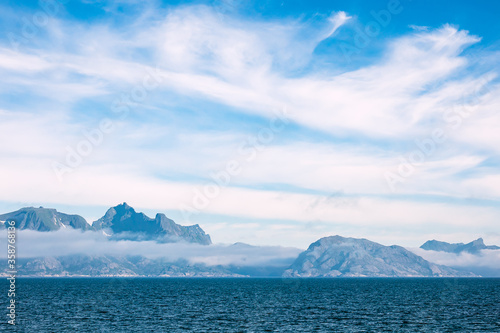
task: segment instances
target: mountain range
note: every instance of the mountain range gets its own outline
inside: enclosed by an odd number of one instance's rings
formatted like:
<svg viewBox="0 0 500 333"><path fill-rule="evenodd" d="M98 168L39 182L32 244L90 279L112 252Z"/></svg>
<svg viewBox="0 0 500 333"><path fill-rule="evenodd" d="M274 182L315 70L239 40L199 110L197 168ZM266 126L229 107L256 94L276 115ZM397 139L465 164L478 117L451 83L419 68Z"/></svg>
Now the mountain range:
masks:
<svg viewBox="0 0 500 333"><path fill-rule="evenodd" d="M0 221L15 221L16 230L54 231L68 227L85 231L102 231L113 240L132 240L136 241L149 240L154 240L160 242L174 242L183 241L208 245L212 243L209 235L207 235L199 225L185 226L180 225L169 219L163 214L158 213L154 220L142 213L138 213L131 207L128 204L124 203L113 207L109 208L103 217L94 222L90 225L84 218L78 215L69 215L58 212L54 209L27 207L14 212L0 215Z"/></svg>
<svg viewBox="0 0 500 333"><path fill-rule="evenodd" d="M484 239L480 238L466 244L462 243L450 243L434 240L430 240L423 244L420 248L426 250L445 252L458 254L463 252L467 252L473 254L478 254L482 250L499 250L500 247L493 245L488 246L484 244Z"/></svg>
<svg viewBox="0 0 500 333"><path fill-rule="evenodd" d="M0 221L15 221L16 229L21 230L52 231L58 230L62 228L70 227L76 229L80 229L84 231L88 230L92 230L92 226L88 224L84 218L78 215L70 215L58 212L54 209L48 209L41 207L37 208L31 207L26 207L10 213L0 215ZM4 224L0 223L2 227Z"/></svg>
<svg viewBox="0 0 500 333"><path fill-rule="evenodd" d="M245 276L234 272L220 265L210 266L199 263L190 263L185 260L168 261L162 258L152 259L141 256L125 256L99 255L91 256L90 255L73 255L53 257L25 258L19 259L17 263L17 269L23 276L29 276L74 277L84 276L95 277L170 277L242 277Z"/></svg>
<svg viewBox="0 0 500 333"><path fill-rule="evenodd" d="M207 235L199 225L185 226L181 226L159 212L153 220L142 213L138 213L131 207L125 203L122 204L108 209L104 216L96 221L92 225L95 230L103 230L112 236L112 239L141 240L154 240L164 242L171 242L184 241L208 245L212 243L209 235Z"/></svg>
<svg viewBox="0 0 500 333"><path fill-rule="evenodd" d="M289 277L428 277L475 276L471 273L459 271L445 266L433 264L402 247L396 245L386 246L364 239L346 238L339 236L329 236L321 239L311 244L305 252L301 253L291 267L284 272L284 276Z"/></svg>
<svg viewBox="0 0 500 333"><path fill-rule="evenodd" d="M415 252L426 259L448 265L453 268L457 268L473 272L478 275L486 277L500 277L500 247L493 245L485 245L482 238L480 238L468 243L449 243L435 240L427 241Z"/></svg>
<svg viewBox="0 0 500 333"><path fill-rule="evenodd" d="M138 255L110 255L103 253L98 255L78 254L17 259L19 275L32 276L160 276L239 277L244 276L323 277L470 277L479 275L465 270L435 264L400 246L385 246L366 239L347 238L339 236L323 237L312 244L295 258L285 258L258 264L250 263L245 265L193 263L186 259L168 260L162 257L151 259ZM158 243L190 243L207 246L212 244L210 236L198 225L182 226L158 212L153 219L123 203L107 210L103 217L90 224L81 216L64 214L52 209L27 207L14 212L0 215L1 222L14 221L18 230L33 230L39 232L52 232L63 229L73 229L88 233L101 233L106 242L125 240L134 242L151 241ZM485 246L482 238L467 244L452 244L436 241L429 241L421 246L421 250L443 251L457 253L465 251L476 254L485 249L496 250L500 248L496 246ZM267 255L270 249L241 243L226 247L222 256L231 257L237 252L240 257L242 253L257 253ZM4 224L0 222L0 228L4 228ZM173 244L175 250L179 245ZM6 269L0 274L5 275Z"/></svg>

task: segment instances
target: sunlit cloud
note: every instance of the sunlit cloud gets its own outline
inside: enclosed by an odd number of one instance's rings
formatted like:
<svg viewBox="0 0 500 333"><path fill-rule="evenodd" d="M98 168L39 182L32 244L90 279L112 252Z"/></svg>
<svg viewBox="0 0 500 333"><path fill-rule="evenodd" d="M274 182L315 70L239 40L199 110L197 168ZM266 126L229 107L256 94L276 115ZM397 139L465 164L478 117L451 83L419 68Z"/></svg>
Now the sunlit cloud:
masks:
<svg viewBox="0 0 500 333"><path fill-rule="evenodd" d="M307 236L335 234L340 225L379 228L369 234L381 239L396 238L409 226L430 224L443 233L479 225L486 234L495 228L499 214L498 137L500 89L494 51L472 47L482 44L482 37L446 21L435 27L419 27L410 22L411 30L379 41L384 50L363 64L347 68L332 62L325 62L317 53L340 52L324 45L336 45L357 14L336 10L307 17L260 18L238 15L238 5L222 4L225 8L197 5L159 7L151 3L127 4L137 9L127 17L127 25L103 20L90 23L54 16L32 43L13 49L7 40L0 44L0 69L1 81L0 130L6 139L0 142L1 202L42 202L78 206L111 206L126 200L138 208L178 211L180 224L198 223L204 214L234 219L221 232L220 242L230 242L229 237L247 238L244 226L276 233L275 242L295 239L296 224L315 223L327 225ZM208 203L196 206L197 195L235 160L241 167ZM272 131L272 121L279 112L287 114L284 128ZM400 170L410 163L413 171L402 177ZM387 180L387 172L400 177L391 185ZM113 125L109 131L101 131L103 120ZM105 10L113 14L118 7L106 3ZM216 220L202 227L216 231ZM438 142L433 139L437 130L445 139ZM410 162L418 154L425 156L417 163ZM252 230L252 236L273 240ZM274 220L273 226L265 227L268 219ZM478 58L487 64L475 66ZM196 213L186 215L186 206ZM270 140L262 135L271 132Z"/></svg>

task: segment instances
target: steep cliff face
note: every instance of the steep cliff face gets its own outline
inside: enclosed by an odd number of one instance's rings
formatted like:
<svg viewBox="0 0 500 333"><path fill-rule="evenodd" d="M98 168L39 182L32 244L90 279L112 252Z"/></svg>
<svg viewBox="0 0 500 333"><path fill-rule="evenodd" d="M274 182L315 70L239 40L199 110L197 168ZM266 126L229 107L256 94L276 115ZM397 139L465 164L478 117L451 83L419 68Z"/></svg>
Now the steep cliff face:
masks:
<svg viewBox="0 0 500 333"><path fill-rule="evenodd" d="M110 208L103 217L93 223L94 230L102 230L115 239L142 240L156 240L162 242L169 242L184 241L206 245L211 244L210 236L206 234L199 225L186 226L182 226L169 219L163 214L157 214L154 219L150 218L142 213L138 213L131 207L125 203L111 208Z"/></svg>
<svg viewBox="0 0 500 333"><path fill-rule="evenodd" d="M0 221L4 222L13 220L17 230L32 230L45 232L58 230L67 227L84 231L103 231L113 240L123 239L140 241L143 240L154 240L160 242L174 242L183 241L208 245L212 243L210 237L199 225L183 226L177 224L163 214L157 214L154 219L150 218L142 213L138 213L131 207L125 203L109 209L102 218L96 221L91 225L82 217L78 215L70 215L58 212L54 209L27 207L13 212L0 215ZM0 222L0 228L5 228L5 224Z"/></svg>

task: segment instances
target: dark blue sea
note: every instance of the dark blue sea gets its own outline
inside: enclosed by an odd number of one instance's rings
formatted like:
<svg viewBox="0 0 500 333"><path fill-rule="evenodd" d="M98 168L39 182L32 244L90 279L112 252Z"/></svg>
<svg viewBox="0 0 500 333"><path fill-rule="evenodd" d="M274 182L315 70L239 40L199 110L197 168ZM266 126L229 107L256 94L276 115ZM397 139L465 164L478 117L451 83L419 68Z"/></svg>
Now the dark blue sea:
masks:
<svg viewBox="0 0 500 333"><path fill-rule="evenodd" d="M389 278L307 279L147 278L26 278L17 280L16 311L17 316L15 328L7 324L7 299L8 283L4 278L0 285L5 295L1 299L4 315L0 330L23 332L212 332L500 332L500 279L393 279Z"/></svg>

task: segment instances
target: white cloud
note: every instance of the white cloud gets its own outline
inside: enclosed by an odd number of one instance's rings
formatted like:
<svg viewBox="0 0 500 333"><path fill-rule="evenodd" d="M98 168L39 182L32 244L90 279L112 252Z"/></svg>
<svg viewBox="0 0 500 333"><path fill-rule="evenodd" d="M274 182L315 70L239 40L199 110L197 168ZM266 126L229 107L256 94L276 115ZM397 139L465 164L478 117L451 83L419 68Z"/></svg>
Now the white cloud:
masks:
<svg viewBox="0 0 500 333"><path fill-rule="evenodd" d="M154 62L159 66L165 88L172 89L191 95L204 95L208 98L239 108L245 112L271 116L271 109L287 105L291 111L295 122L330 133L345 134L353 131L370 136L397 137L422 134L420 123L440 118L443 107L456 105L464 95L461 89L447 89L448 85L464 84L472 79L454 80L449 84L442 81L467 66L467 59L459 56L463 48L480 40L476 37L447 25L435 31L416 33L393 41L385 59L372 66L330 77L313 73L297 78L288 78L274 68L278 65L289 70L297 62L303 65L319 42L325 38L324 31L316 31L295 22L240 22L227 17L223 20L207 7L189 7L171 11L163 21L153 20L149 26L139 25L138 31L127 36L127 43L122 34L101 26L89 29L71 28L72 33L80 33L85 46L72 54L67 51L57 54L42 51L40 55L49 66L95 78L78 87L80 91L96 94L104 88L103 83L121 86L125 82L133 83L141 80L151 65L151 59L134 60L119 54L146 48L156 57ZM327 36L347 21L347 14L340 12L330 17ZM316 33L306 39L300 37L302 31ZM436 86L432 91L426 92L428 85ZM48 94L55 95L50 88Z"/></svg>
<svg viewBox="0 0 500 333"><path fill-rule="evenodd" d="M350 19L353 17L348 16L345 12L341 11L340 12L333 14L332 15L329 19L331 21L332 25L331 29L328 33L325 38L331 37L336 31Z"/></svg>
<svg viewBox="0 0 500 333"><path fill-rule="evenodd" d="M184 6L167 12L149 9L118 30L105 23L90 25L53 19L48 29L48 47L15 53L4 48L0 49L0 67L3 91L27 94L26 99L43 97L45 105L36 110L27 109L14 115L11 110L0 113L0 130L7 139L0 142L2 188L0 201L43 201L55 204L112 205L125 200L143 208L176 210L183 203L192 203L194 188L202 188L210 173L222 169L249 132L240 128L197 133L160 119L170 108L164 96L182 96L191 104L185 107L202 108L207 99L241 113L272 117L275 110L286 106L295 125L315 133L289 136L286 130L281 136L287 139L270 143L203 212L254 219L274 219L299 222L319 221L385 228L426 223L458 228L465 227L476 221L484 228L493 228L498 212L497 208L382 198L389 192L383 174L398 167L398 157L416 148L412 140L429 138L429 130L437 127L446 129L449 140L438 148L401 187L399 194L499 200L498 171L467 173L498 152L499 97L495 71L485 73L469 68L470 59L461 51L481 39L451 26L414 32L391 41L384 55L370 65L342 73L336 68L290 75L309 64L316 48L325 38L333 38L350 17L345 12L336 12L313 23L301 20L265 20L238 19L203 6ZM50 168L52 161L64 162L66 145L73 146L83 139L82 130L101 120L80 111L79 105L92 101L108 112L115 98L137 86L151 71L162 77L162 83L148 102L148 115L132 113L129 118L116 120L118 127L60 184ZM450 129L443 116L447 111L465 107L475 108L458 129ZM346 194L343 205L335 205L327 196L300 193L292 188ZM278 191L253 190L248 188L286 184L290 189ZM284 228L278 233L282 239L293 233ZM189 181L171 181L180 175ZM316 139L318 133L327 135L328 139ZM339 145L338 138L353 142ZM329 231L319 230L315 236Z"/></svg>
<svg viewBox="0 0 500 333"><path fill-rule="evenodd" d="M56 232L40 232L28 230L16 231L16 244L18 251L18 258L28 258L50 256L61 256L77 254L94 255L140 255L149 258L166 258L173 261L184 259L194 263L204 263L208 265L217 265L262 266L266 265L277 266L289 264L302 250L295 248L277 247L279 246L256 247L243 244L228 245L218 244L208 246L190 243L157 243L153 241L136 242L132 241L109 241L106 236L99 232L84 232L68 229L62 229ZM6 237L0 237L0 246L7 247Z"/></svg>
<svg viewBox="0 0 500 333"><path fill-rule="evenodd" d="M53 68L53 65L49 62L40 57L35 55L31 55L13 51L5 48L0 48L0 68L6 69L10 71L21 72L37 72Z"/></svg>
<svg viewBox="0 0 500 333"><path fill-rule="evenodd" d="M0 200L5 201L19 200L36 202L43 198L44 202L56 204L103 206L111 206L124 201L140 209L154 209L158 211L172 210L177 211L189 206L199 209L199 214L216 214L234 217L235 221L239 218L253 219L257 222L262 219L274 219L299 223L322 222L332 225L325 231L334 233L336 224L346 224L354 226L399 230L424 226L428 228L483 228L492 231L498 223L499 209L494 207L428 202L408 201L390 198L386 199L366 196L346 197L339 195L330 196L273 191L256 190L234 187L221 188L219 195L210 200L202 198L195 190L204 191L204 184L192 184L159 180L153 177L146 177L116 168L90 167L82 166L74 173L67 176L66 181L59 183L50 169L44 169L43 161L19 164L15 171L9 166L10 160L6 160L0 167L0 173L8 176L1 182L6 190L0 192ZM198 214L193 214L189 220L181 219L177 221L185 224L198 222ZM281 232L282 235L292 234L295 230ZM219 241L230 242L230 238Z"/></svg>
<svg viewBox="0 0 500 333"><path fill-rule="evenodd" d="M467 268L474 267L486 267L500 270L500 250L483 250L477 255L465 252L459 254L434 251L428 251L418 248L410 248L411 251L429 261L442 265Z"/></svg>

